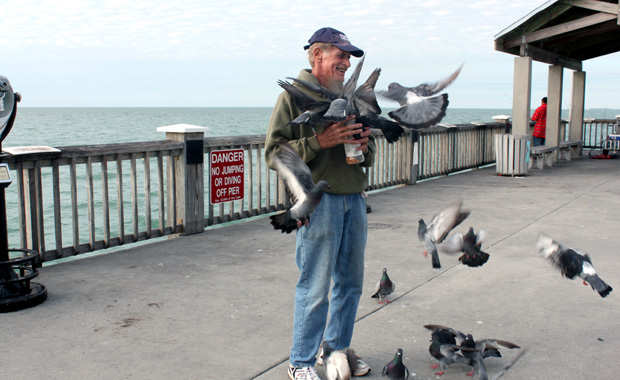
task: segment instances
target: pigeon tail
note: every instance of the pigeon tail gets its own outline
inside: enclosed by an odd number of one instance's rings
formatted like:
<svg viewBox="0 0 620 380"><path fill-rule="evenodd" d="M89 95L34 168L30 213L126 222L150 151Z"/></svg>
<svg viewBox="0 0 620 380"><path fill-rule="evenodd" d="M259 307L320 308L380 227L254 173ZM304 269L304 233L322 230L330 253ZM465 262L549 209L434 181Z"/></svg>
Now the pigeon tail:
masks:
<svg viewBox="0 0 620 380"><path fill-rule="evenodd" d="M606 283L596 274L587 276L583 279L589 283L593 290L597 291L601 297L605 298L613 289L613 288Z"/></svg>
<svg viewBox="0 0 620 380"><path fill-rule="evenodd" d="M434 248L431 253L432 257L432 264L433 268L438 269L442 268L441 267L440 261L438 256L438 252L436 248Z"/></svg>
<svg viewBox="0 0 620 380"><path fill-rule="evenodd" d="M409 128L416 129L426 129L440 122L446 114L446 110L449 103L448 98L448 94L441 94L441 95L429 98L424 98L417 102L409 104L387 114L401 124Z"/></svg>
<svg viewBox="0 0 620 380"><path fill-rule="evenodd" d="M270 216L271 223L274 227L274 229L283 231L281 233L290 233L298 228L302 224L307 224L310 218L301 218L299 221L291 217L291 212L287 210L278 214Z"/></svg>
<svg viewBox="0 0 620 380"><path fill-rule="evenodd" d="M472 255L473 254L466 253L459 257L459 260L461 263L470 267L477 267L481 266L487 262L490 256L486 253L481 251Z"/></svg>

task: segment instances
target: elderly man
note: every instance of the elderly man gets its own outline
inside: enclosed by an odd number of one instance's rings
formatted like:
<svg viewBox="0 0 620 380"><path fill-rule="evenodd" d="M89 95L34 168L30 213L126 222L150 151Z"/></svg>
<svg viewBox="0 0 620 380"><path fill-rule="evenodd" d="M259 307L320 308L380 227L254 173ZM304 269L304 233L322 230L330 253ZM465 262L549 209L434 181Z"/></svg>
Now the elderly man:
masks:
<svg viewBox="0 0 620 380"><path fill-rule="evenodd" d="M364 131L361 124L349 120L317 126L315 133L309 125L286 125L302 113L288 93L284 91L278 98L270 120L267 134L265 154L268 165L273 168L272 158L277 149L277 142L284 139L296 150L311 170L314 182L322 179L327 181L330 187L312 214L308 225L299 227L296 236L296 261L300 274L296 287L293 338L288 375L293 380L319 380L314 367L322 339L326 340L333 349L340 350L348 348L351 342L356 313L363 286L364 256L367 237L366 198L364 191L367 185L367 177L362 168L371 166L374 160L375 142L369 130ZM302 70L298 78L327 88L333 92L340 93L343 87L346 71L351 66L350 57L363 57L363 51L351 44L345 34L332 28L322 28L314 33L304 48L308 54L311 70ZM362 163L348 164L345 159L344 144L359 144L358 149L365 155ZM366 375L371 369L360 359L353 371L354 376ZM302 91L317 100L326 100L322 95L295 84ZM331 301L328 297L332 280ZM361 134L359 139L352 138L354 134Z"/></svg>

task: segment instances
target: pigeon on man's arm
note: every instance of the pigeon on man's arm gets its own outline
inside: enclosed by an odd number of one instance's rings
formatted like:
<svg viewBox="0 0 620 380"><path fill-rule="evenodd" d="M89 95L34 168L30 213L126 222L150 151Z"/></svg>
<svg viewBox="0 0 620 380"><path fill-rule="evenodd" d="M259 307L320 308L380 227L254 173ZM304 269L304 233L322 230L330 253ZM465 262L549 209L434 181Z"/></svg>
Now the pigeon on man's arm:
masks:
<svg viewBox="0 0 620 380"><path fill-rule="evenodd" d="M292 205L289 209L269 217L274 228L283 232L289 233L304 225L308 225L311 213L320 202L324 191L329 188L327 182L322 180L314 184L310 170L306 163L302 160L294 149L286 141L279 141L273 158L273 162L280 177L283 181L288 195Z"/></svg>

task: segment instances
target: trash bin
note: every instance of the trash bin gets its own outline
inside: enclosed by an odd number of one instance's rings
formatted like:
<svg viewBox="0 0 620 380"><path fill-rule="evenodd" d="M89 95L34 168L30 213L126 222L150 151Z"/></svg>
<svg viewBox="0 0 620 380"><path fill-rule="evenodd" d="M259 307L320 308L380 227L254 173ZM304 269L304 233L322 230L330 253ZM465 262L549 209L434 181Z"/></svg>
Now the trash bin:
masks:
<svg viewBox="0 0 620 380"><path fill-rule="evenodd" d="M528 170L529 157L531 141L531 135L524 135L498 134L494 136L494 143L496 159L496 169L498 175L523 175L527 174Z"/></svg>

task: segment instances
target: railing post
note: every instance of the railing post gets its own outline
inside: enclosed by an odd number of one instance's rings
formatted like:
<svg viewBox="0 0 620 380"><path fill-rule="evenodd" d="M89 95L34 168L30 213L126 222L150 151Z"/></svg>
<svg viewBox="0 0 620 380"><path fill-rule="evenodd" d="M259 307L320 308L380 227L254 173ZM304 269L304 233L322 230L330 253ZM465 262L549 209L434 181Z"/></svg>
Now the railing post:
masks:
<svg viewBox="0 0 620 380"><path fill-rule="evenodd" d="M497 116L493 116L493 120L498 123L503 123L505 126L505 133L511 133L510 118L512 117L505 115L495 115Z"/></svg>
<svg viewBox="0 0 620 380"><path fill-rule="evenodd" d="M181 235L188 235L203 232L204 226L204 133L209 128L185 124L179 124L170 126L158 127L157 131L166 133L166 139L174 141L183 142L184 146L181 154L174 159L175 164L176 188L176 205L177 223L181 225Z"/></svg>
<svg viewBox="0 0 620 380"><path fill-rule="evenodd" d="M616 123L615 134L620 134L620 115L616 115Z"/></svg>
<svg viewBox="0 0 620 380"><path fill-rule="evenodd" d="M419 160L419 134L416 130L411 130L411 136L410 143L411 149L410 151L411 153L407 160L410 164L410 169L408 185L415 185L417 181ZM409 149L406 150L409 152Z"/></svg>

